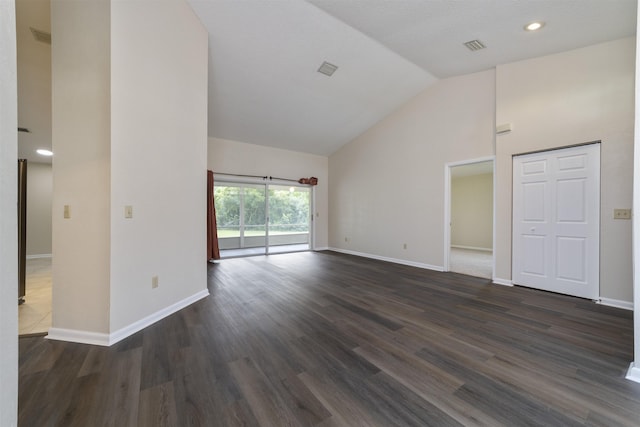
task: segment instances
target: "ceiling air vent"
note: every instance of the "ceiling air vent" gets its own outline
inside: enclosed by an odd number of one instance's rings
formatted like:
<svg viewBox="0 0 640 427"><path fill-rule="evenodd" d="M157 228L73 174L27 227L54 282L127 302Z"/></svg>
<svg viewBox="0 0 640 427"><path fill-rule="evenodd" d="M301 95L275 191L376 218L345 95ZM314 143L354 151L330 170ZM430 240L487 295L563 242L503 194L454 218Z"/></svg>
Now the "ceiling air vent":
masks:
<svg viewBox="0 0 640 427"><path fill-rule="evenodd" d="M469 50L474 51L480 50L485 48L486 47L481 41L477 40L474 40L466 42L464 44Z"/></svg>
<svg viewBox="0 0 640 427"><path fill-rule="evenodd" d="M322 64L318 69L317 71L328 76L332 76L333 74L338 68L336 65L329 63L325 61Z"/></svg>
<svg viewBox="0 0 640 427"><path fill-rule="evenodd" d="M30 27L30 29L34 37L37 41L42 42L47 44L51 44L51 33L49 33L42 31L36 29L32 27Z"/></svg>

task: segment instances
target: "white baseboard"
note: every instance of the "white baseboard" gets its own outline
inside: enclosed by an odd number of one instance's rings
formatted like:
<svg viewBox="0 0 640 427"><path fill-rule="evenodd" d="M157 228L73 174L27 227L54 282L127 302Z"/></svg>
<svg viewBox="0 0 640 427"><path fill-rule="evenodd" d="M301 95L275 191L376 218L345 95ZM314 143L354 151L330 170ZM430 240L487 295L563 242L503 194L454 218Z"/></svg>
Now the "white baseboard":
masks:
<svg viewBox="0 0 640 427"><path fill-rule="evenodd" d="M640 383L640 367L636 366L634 362L632 362L628 370L625 378L632 381Z"/></svg>
<svg viewBox="0 0 640 427"><path fill-rule="evenodd" d="M341 253L364 257L369 258L406 265L442 272L445 270L442 266L436 266L427 264L404 260L385 257L338 248L329 247L328 250L329 250ZM499 285L508 286L513 286L512 281L508 279L494 278L493 277L492 282Z"/></svg>
<svg viewBox="0 0 640 427"><path fill-rule="evenodd" d="M210 292L206 289L195 294L158 311L135 322L110 334L97 333L86 331L57 328L50 328L46 338L50 339L80 343L105 346L110 346L149 326L166 317L208 296Z"/></svg>
<svg viewBox="0 0 640 427"><path fill-rule="evenodd" d="M317 247L312 250L314 251L323 251L330 250L330 248L328 247Z"/></svg>
<svg viewBox="0 0 640 427"><path fill-rule="evenodd" d="M444 270L442 266L438 266L406 260L398 259L371 254L358 252L344 249L336 248L328 248L328 250L346 254L368 258L388 262L416 267L426 269L442 272Z"/></svg>
<svg viewBox="0 0 640 427"><path fill-rule="evenodd" d="M48 334L45 338L55 340L103 346L109 346L109 334L78 330L59 328L52 328L49 329Z"/></svg>
<svg viewBox="0 0 640 427"><path fill-rule="evenodd" d="M180 310L209 295L209 291L205 289L193 295L175 303L148 316L110 334L110 340L109 345L112 345L133 334Z"/></svg>
<svg viewBox="0 0 640 427"><path fill-rule="evenodd" d="M477 247L460 245L451 245L451 248L463 249L479 251L487 252L491 252L494 251L490 248Z"/></svg>
<svg viewBox="0 0 640 427"><path fill-rule="evenodd" d="M634 307L633 302L612 299L606 298L601 298L595 302L604 305L613 307L620 308L633 311Z"/></svg>
<svg viewBox="0 0 640 427"><path fill-rule="evenodd" d="M496 278L498 277L492 279L492 282L495 284L506 286L513 286L512 280L506 279Z"/></svg>
<svg viewBox="0 0 640 427"><path fill-rule="evenodd" d="M52 258L52 254L36 254L32 255L28 255L27 254L26 259L31 259L48 258Z"/></svg>

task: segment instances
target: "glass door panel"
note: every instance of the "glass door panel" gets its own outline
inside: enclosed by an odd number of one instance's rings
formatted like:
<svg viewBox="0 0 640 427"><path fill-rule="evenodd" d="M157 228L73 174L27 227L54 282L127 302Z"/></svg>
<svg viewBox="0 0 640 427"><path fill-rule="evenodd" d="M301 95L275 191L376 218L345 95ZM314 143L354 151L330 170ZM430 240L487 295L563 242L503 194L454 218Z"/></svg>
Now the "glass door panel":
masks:
<svg viewBox="0 0 640 427"><path fill-rule="evenodd" d="M266 202L265 185L224 183L214 184L214 196L219 245L222 257L258 254L264 254L266 250Z"/></svg>
<svg viewBox="0 0 640 427"><path fill-rule="evenodd" d="M260 248L260 251L251 251L252 254L261 253L265 253L266 241L266 197L264 185L257 185L243 184L243 206L242 225L241 229L242 233L242 243L241 248Z"/></svg>
<svg viewBox="0 0 640 427"><path fill-rule="evenodd" d="M220 250L223 251L233 249L239 249L241 246L240 232L241 204L241 195L242 189L240 186L225 184L227 183L219 184L214 184L214 198L216 213L217 231Z"/></svg>
<svg viewBox="0 0 640 427"><path fill-rule="evenodd" d="M286 252L308 250L310 246L311 227L310 218L311 193L310 188L306 187L275 185L269 185L268 190L268 253Z"/></svg>

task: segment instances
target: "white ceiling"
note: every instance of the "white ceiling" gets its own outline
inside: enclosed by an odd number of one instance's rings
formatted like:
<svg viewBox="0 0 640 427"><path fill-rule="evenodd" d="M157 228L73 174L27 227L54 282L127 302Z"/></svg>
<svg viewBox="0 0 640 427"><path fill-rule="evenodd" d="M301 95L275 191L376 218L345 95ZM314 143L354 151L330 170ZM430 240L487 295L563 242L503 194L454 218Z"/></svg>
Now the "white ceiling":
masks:
<svg viewBox="0 0 640 427"><path fill-rule="evenodd" d="M324 155L332 153L440 78L486 70L501 64L576 48L633 35L636 27L635 0L247 0L188 0L210 33L209 135L222 138ZM315 72L324 60L340 67L332 78ZM522 27L533 20L543 20L547 25L537 33L525 32ZM488 48L471 53L462 43L479 38Z"/></svg>
<svg viewBox="0 0 640 427"><path fill-rule="evenodd" d="M305 1L217 1L191 0L191 5L210 33L209 88L209 135L229 139L319 154L330 154L436 80L429 73L374 40ZM331 78L316 71L325 60L340 67Z"/></svg>
<svg viewBox="0 0 640 427"><path fill-rule="evenodd" d="M187 0L209 32L209 136L323 155L331 154L439 79L489 69L498 65L634 35L636 27L636 0L281 0ZM27 27L48 31L49 0L16 0L19 67L19 125L30 128L31 134L19 134L20 155L29 158L35 146L50 146L50 48L34 40ZM331 78L316 71L324 60L340 67ZM547 25L537 33L524 32L523 25L534 20L543 20ZM479 38L488 48L470 52L462 43ZM39 70L46 69L42 62L49 62L48 93Z"/></svg>
<svg viewBox="0 0 640 427"><path fill-rule="evenodd" d="M309 1L439 78L471 73L492 68L497 65L582 47L635 34L636 0L414 0L401 1L378 0L309 0ZM481 40L487 47L484 51L470 52L462 43L475 39ZM537 32L525 32L523 26L537 19L546 22L545 28Z"/></svg>

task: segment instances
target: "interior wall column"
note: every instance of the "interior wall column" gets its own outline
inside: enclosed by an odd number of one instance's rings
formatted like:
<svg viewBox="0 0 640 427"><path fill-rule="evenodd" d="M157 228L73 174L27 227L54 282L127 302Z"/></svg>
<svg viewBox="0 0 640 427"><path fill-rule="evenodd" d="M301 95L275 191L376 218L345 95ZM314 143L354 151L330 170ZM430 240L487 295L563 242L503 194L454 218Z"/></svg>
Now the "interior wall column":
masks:
<svg viewBox="0 0 640 427"><path fill-rule="evenodd" d="M0 426L17 426L18 388L18 318L17 289L18 278L17 259L17 213L16 209L17 197L17 86L16 39L15 4L14 0L2 0L0 4L0 142L0 201L0 284L0 376Z"/></svg>
<svg viewBox="0 0 640 427"><path fill-rule="evenodd" d="M640 215L640 116L640 56L636 47L636 62L635 74L636 78L635 91L635 122L634 145L633 197L633 214L632 218L633 226L633 241L632 245L633 255L633 290L634 312L634 360L631 364L626 378L640 383ZM640 31L637 31L636 36L636 46L640 40ZM640 30L640 9L638 11L638 29Z"/></svg>

